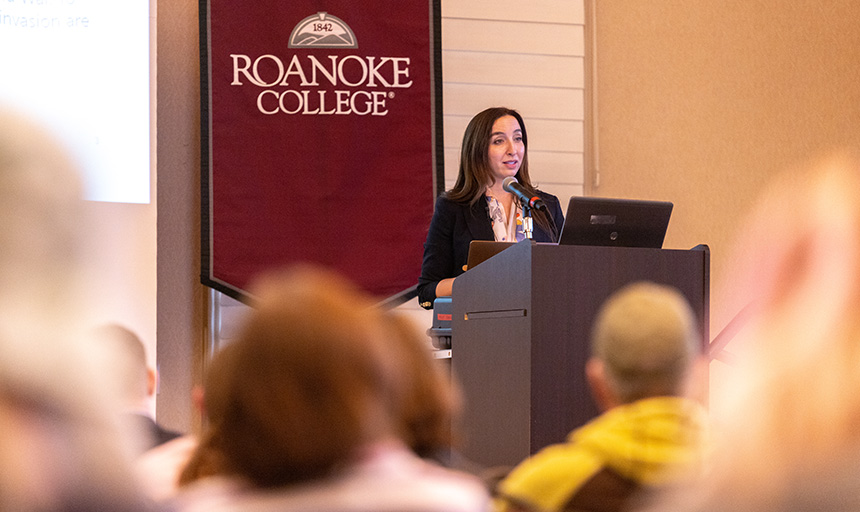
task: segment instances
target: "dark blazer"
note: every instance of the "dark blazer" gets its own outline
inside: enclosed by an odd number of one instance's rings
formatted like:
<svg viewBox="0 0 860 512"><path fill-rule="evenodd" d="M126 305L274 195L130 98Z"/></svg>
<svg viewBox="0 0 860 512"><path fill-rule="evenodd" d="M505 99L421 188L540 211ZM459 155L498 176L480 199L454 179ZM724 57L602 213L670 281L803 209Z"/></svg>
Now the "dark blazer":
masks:
<svg viewBox="0 0 860 512"><path fill-rule="evenodd" d="M464 272L463 268L467 262L469 245L472 240L495 240L486 200L479 200L475 204L452 202L443 194L437 199L424 248L422 270L418 285L418 300L422 307L429 309L436 297L435 289L438 282L444 279L458 276ZM535 221L533 225L533 240L539 242L556 242L564 221L563 215L557 196L538 191L540 197L546 205L555 228L555 233L545 230Z"/></svg>

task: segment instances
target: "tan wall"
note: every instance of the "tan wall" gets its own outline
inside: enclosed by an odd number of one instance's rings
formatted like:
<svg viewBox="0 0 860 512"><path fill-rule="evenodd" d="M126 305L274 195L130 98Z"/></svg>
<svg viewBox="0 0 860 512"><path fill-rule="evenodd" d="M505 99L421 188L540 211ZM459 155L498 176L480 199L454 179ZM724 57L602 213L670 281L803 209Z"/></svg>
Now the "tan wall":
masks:
<svg viewBox="0 0 860 512"><path fill-rule="evenodd" d="M675 207L665 247L686 248L706 242L712 250L711 337L715 336L736 312L722 310L720 284L732 270L727 252L749 206L765 184L776 174L842 145L860 144L860 2L854 0L726 1L684 0L590 0L596 37L596 98L598 187L588 175L585 184L590 195L673 200Z"/></svg>

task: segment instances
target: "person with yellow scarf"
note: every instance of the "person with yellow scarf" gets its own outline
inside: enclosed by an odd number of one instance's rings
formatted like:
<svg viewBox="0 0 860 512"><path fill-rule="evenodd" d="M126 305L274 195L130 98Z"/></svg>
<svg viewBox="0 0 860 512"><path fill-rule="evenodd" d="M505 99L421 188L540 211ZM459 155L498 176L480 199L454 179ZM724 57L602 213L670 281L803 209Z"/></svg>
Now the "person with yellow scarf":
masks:
<svg viewBox="0 0 860 512"><path fill-rule="evenodd" d="M702 341L688 303L677 290L663 285L641 282L629 285L612 295L597 314L592 337L592 356L586 366L587 378L597 403L605 412L587 424L573 431L566 442L546 447L514 468L496 489L495 509L501 512L578 510L583 511L613 511L627 509L640 491L672 484L698 475L704 464L708 416L699 401L687 397L689 384L704 361L701 355Z"/></svg>

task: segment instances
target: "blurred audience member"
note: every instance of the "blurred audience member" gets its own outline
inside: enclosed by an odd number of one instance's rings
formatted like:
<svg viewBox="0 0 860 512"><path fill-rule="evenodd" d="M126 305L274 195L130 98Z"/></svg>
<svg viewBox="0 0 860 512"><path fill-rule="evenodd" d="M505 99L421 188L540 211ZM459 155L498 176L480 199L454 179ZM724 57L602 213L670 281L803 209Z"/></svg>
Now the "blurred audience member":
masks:
<svg viewBox="0 0 860 512"><path fill-rule="evenodd" d="M123 421L134 435L141 453L180 436L180 433L167 429L156 423L152 416L152 400L156 392L157 380L157 373L147 362L146 349L140 338L132 330L117 324L105 324L96 328L93 333L98 349L104 350L107 358L105 366L117 388L122 405Z"/></svg>
<svg viewBox="0 0 860 512"><path fill-rule="evenodd" d="M826 160L806 171L794 171L783 176L767 190L750 216L735 251L735 267L725 288L734 296L734 310L747 309L746 323L727 347L736 363L727 369L726 381L712 392L712 414L719 429L712 471L699 484L658 501L655 510L710 511L780 511L857 510L860 449L860 156L846 153Z"/></svg>
<svg viewBox="0 0 860 512"><path fill-rule="evenodd" d="M611 296L598 313L592 333L592 356L586 366L587 379L598 404L606 412L571 433L566 443L546 447L520 464L499 484L497 502L498 510L558 511L563 510L592 511L612 511L628 509L638 492L686 479L702 469L706 415L701 404L684 396L700 357L701 337L697 332L695 317L684 297L672 287L641 282L626 286Z"/></svg>
<svg viewBox="0 0 860 512"><path fill-rule="evenodd" d="M391 338L396 344L395 350L402 352L403 360L399 363L406 372L408 379L402 390L403 401L401 406L402 430L401 436L418 456L435 461L444 466L478 474L484 469L463 458L458 449L458 440L456 436L463 400L459 386L442 361L434 360L431 353L432 345L427 336L405 315L392 310L386 314L392 334Z"/></svg>
<svg viewBox="0 0 860 512"><path fill-rule="evenodd" d="M143 491L155 502L164 503L174 498L179 490L179 482L181 471L187 464L198 445L198 440L196 436L190 434L178 437L148 450L135 459L134 468Z"/></svg>
<svg viewBox="0 0 860 512"><path fill-rule="evenodd" d="M401 407L403 440L420 456L445 462L449 457L448 453L453 445L453 436L452 423L459 413L461 402L459 390L445 373L441 365L432 359L431 346L425 335L405 316L396 312L388 312L386 317L392 332L391 338L404 358L400 363L407 377L407 381L402 390L403 401Z"/></svg>
<svg viewBox="0 0 860 512"><path fill-rule="evenodd" d="M200 440L196 434L192 433L183 435L152 448L136 458L134 466L140 482L148 496L159 503L165 503L173 499L179 491L180 475L198 446ZM192 402L195 409L202 416L206 416L203 401L204 392L202 385L197 385L192 392Z"/></svg>
<svg viewBox="0 0 860 512"><path fill-rule="evenodd" d="M418 458L400 438L403 431L402 410L404 389L408 386L404 351L392 342L390 323L354 286L322 270L304 267L265 279L253 295L258 299L237 339L215 354L206 377L204 399L208 425L182 476L183 490L176 504L184 511L252 510L355 511L388 510L455 511L486 510L490 501L479 480Z"/></svg>
<svg viewBox="0 0 860 512"><path fill-rule="evenodd" d="M22 512L62 511L147 510L147 505L138 495L131 476L128 453L123 449L110 398L96 378L95 363L80 327L78 245L81 226L80 189L74 167L54 140L28 121L0 106L0 510Z"/></svg>

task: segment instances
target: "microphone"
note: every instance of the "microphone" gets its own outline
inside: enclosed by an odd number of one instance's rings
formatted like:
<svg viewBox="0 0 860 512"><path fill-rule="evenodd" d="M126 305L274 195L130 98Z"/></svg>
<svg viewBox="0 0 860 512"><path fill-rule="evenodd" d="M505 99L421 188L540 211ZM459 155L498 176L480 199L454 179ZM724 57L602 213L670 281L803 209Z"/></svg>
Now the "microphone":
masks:
<svg viewBox="0 0 860 512"><path fill-rule="evenodd" d="M503 179L503 190L504 190L512 194L522 201L527 206L541 211L546 209L545 203L536 195L531 194L521 185L520 185L515 177L510 176Z"/></svg>

